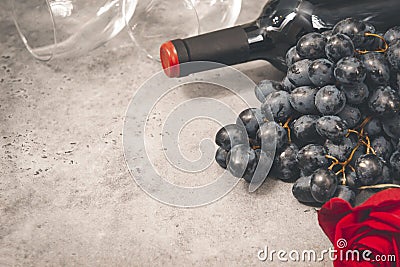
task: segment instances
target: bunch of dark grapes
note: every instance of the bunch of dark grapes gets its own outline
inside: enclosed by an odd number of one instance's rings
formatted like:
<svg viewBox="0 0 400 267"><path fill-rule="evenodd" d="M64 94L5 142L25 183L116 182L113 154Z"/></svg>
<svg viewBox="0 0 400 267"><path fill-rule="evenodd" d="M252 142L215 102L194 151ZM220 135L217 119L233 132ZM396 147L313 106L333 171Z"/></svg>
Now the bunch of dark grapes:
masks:
<svg viewBox="0 0 400 267"><path fill-rule="evenodd" d="M373 25L368 23L349 18L338 22L331 31L309 33L299 39L297 44L286 53L287 74L282 82L267 80L260 82L255 89L256 96L262 104L260 108L245 109L239 116L235 124L225 126L216 134L216 142L219 148L216 154L216 159L220 166L227 169L236 177L243 178L250 183L257 165L266 163L259 159L261 154L275 155L271 171L264 176L273 176L287 182L294 182L292 193L300 202L312 204L324 203L333 197L339 197L352 203L361 189L377 190L399 184L400 175L400 27L391 28L385 33L376 33Z"/></svg>

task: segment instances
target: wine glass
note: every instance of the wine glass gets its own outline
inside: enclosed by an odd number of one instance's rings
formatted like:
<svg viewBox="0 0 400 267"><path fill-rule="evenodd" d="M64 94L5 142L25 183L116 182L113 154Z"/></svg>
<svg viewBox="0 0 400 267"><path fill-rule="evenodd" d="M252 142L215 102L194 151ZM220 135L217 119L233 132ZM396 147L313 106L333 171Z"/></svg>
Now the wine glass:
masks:
<svg viewBox="0 0 400 267"><path fill-rule="evenodd" d="M28 0L11 0L11 4L14 22L21 37L25 45L31 54L38 59L43 60L49 60L55 57L64 56L75 56L84 54L102 45L115 36L125 27L125 20L124 16L132 17L136 6L137 0L122 1L123 0Z"/></svg>
<svg viewBox="0 0 400 267"><path fill-rule="evenodd" d="M53 58L62 56L71 57L86 54L90 51L104 44L115 36L127 25L129 33L136 45L145 50L154 58L158 53L159 46L164 41L173 37L185 37L200 33L200 29L211 27L199 25L207 18L207 14L219 14L219 24L214 21L213 29L225 26L235 21L237 17L237 3L235 9L231 9L229 3L236 0L207 0L203 1L195 0L67 0L10 0L14 22L24 44L32 55L41 60L49 60ZM197 13L196 7L203 13Z"/></svg>
<svg viewBox="0 0 400 267"><path fill-rule="evenodd" d="M159 60L159 53L160 45L166 41L178 38L184 38L211 31L233 26L238 18L241 8L242 0L172 0L168 1L150 0L139 0L137 4L135 13L132 18L126 17L126 22L129 34L134 43L141 49L151 58Z"/></svg>
<svg viewBox="0 0 400 267"><path fill-rule="evenodd" d="M204 33L213 31L233 26L237 20L241 10L241 6L242 2L241 0L191 0L192 4L195 8L199 18L200 26L200 33Z"/></svg>

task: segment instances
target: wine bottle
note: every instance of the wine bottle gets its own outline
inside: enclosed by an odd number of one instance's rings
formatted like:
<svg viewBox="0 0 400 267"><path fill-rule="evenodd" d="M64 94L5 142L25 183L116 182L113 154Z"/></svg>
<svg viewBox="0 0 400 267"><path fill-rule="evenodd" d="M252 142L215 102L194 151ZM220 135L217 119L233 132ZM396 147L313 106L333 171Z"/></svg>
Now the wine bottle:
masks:
<svg viewBox="0 0 400 267"><path fill-rule="evenodd" d="M220 63L227 65L232 65L260 59L267 60L281 71L286 69L284 58L287 50L296 43L301 36L309 32L329 30L340 20L351 17L369 22L375 26L378 31L384 31L393 26L400 25L400 5L399 0L386 0L382 1L372 0L271 0L265 5L259 18L252 22L247 24L184 39L178 39L166 42L160 47L160 57L165 73L170 77L180 77L206 70L200 64L196 64L200 67L182 63L200 61L208 61Z"/></svg>

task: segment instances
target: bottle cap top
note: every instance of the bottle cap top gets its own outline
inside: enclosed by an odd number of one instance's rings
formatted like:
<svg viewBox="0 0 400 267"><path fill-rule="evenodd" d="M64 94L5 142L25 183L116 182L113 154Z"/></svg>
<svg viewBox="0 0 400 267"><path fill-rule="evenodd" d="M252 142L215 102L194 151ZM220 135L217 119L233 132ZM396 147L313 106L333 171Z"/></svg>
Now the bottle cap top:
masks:
<svg viewBox="0 0 400 267"><path fill-rule="evenodd" d="M162 65L163 68L166 75L171 78L179 77L180 73L180 71L178 53L173 42L169 41L161 45L160 50L160 57Z"/></svg>

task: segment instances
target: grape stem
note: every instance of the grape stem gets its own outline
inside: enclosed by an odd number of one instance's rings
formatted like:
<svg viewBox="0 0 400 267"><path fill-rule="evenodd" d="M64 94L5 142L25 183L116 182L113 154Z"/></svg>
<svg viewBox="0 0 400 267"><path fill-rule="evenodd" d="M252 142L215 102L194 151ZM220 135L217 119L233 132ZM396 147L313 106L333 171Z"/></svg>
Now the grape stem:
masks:
<svg viewBox="0 0 400 267"><path fill-rule="evenodd" d="M385 39L381 36L377 34L369 33L365 33L364 36L367 37L374 37L378 38L383 41L384 45L384 48L380 47L376 50L371 51L364 49L366 50L360 50L356 49L355 52L362 55L371 52L385 53L388 50L389 46Z"/></svg>
<svg viewBox="0 0 400 267"><path fill-rule="evenodd" d="M335 174L338 175L341 173L342 173L342 180L341 178L342 185L346 185L347 183L346 172L346 168L348 167L354 171L354 167L351 166L350 163L353 158L355 153L357 150L361 145L360 141L352 151L349 157L343 162L341 162L336 158L332 156L328 155L325 156L326 158L331 159L334 161L328 169L332 171L335 166L340 165L341 167L341 169Z"/></svg>
<svg viewBox="0 0 400 267"><path fill-rule="evenodd" d="M372 120L372 116L368 116L370 117L365 118L363 122L358 126L357 125L356 129L360 129L364 130L365 126Z"/></svg>
<svg viewBox="0 0 400 267"><path fill-rule="evenodd" d="M350 164L347 166L354 172L356 172L355 168Z"/></svg>
<svg viewBox="0 0 400 267"><path fill-rule="evenodd" d="M289 117L287 121L284 123L282 127L287 130L288 134L288 141L290 145L292 143L291 134L291 130L289 126L290 122L292 121L292 117Z"/></svg>
<svg viewBox="0 0 400 267"><path fill-rule="evenodd" d="M369 136L365 134L365 130L364 129L367 124L372 120L372 117L367 117L361 124L354 129L349 129L346 138L348 138L352 133L357 135L359 139L356 146L354 147L346 161L341 162L336 158L330 155L326 155L325 158L333 160L332 164L328 168L331 172L335 166L340 165L341 169L335 174L337 175L342 174L342 180L341 178L342 185L347 185L346 170L347 166L354 172L356 171L354 167L350 165L350 163L354 156L356 151L363 145L367 147L367 154L370 154L371 152L376 155L375 150L371 146L371 142ZM360 129L360 131L356 130Z"/></svg>
<svg viewBox="0 0 400 267"><path fill-rule="evenodd" d="M377 184L379 185L365 186L359 188L360 190L371 189L378 189L395 188L400 188L400 185L392 184Z"/></svg>
<svg viewBox="0 0 400 267"><path fill-rule="evenodd" d="M364 138L368 141L366 142L363 140L361 140L362 144L363 144L367 147L367 151L366 154L370 154L372 151L372 154L376 155L376 154L375 150L371 147L371 144L369 136L367 136Z"/></svg>

